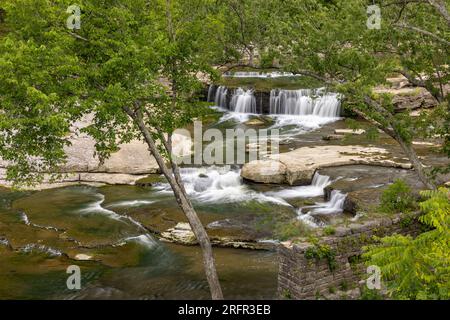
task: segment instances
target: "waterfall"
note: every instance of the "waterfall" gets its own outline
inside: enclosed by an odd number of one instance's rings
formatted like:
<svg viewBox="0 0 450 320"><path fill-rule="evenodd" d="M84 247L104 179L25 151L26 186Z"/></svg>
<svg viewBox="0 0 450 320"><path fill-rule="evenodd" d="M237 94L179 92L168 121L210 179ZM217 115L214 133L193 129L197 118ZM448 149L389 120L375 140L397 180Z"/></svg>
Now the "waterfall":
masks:
<svg viewBox="0 0 450 320"><path fill-rule="evenodd" d="M267 195L279 197L287 199L292 198L304 198L315 197L324 195L324 190L331 182L330 177L322 175L316 172L313 178L311 185L294 187L285 189L275 192L270 192L266 193Z"/></svg>
<svg viewBox="0 0 450 320"><path fill-rule="evenodd" d="M319 89L313 90L309 89L291 90L285 90L273 89L270 94L270 114L301 115L314 115L320 117L339 117L340 113L340 103L338 94L334 93L323 93L323 89Z"/></svg>
<svg viewBox="0 0 450 320"><path fill-rule="evenodd" d="M331 183L330 178L329 176L321 175L320 174L316 172L314 175L312 182L312 186L324 189L326 187Z"/></svg>
<svg viewBox="0 0 450 320"><path fill-rule="evenodd" d="M241 88L237 88L239 89L236 89L232 97L230 104L230 110L239 113L256 113L256 99L254 95L252 90L246 90L246 91Z"/></svg>
<svg viewBox="0 0 450 320"><path fill-rule="evenodd" d="M215 87L214 85L210 85L208 89L207 103L208 102L212 102L214 101L213 97L215 92Z"/></svg>
<svg viewBox="0 0 450 320"><path fill-rule="evenodd" d="M344 208L344 204L346 197L346 195L342 193L338 190L333 190L331 193L330 200L327 202L319 205L314 209L312 211L313 214L333 214L342 213Z"/></svg>
<svg viewBox="0 0 450 320"><path fill-rule="evenodd" d="M344 211L344 205L347 195L342 193L338 190L333 190L329 201L324 203L316 203L316 205L304 207L298 210L298 219L302 221L309 226L314 228L326 225L314 216L316 215L330 215L339 214ZM308 213L303 213L303 209L309 209Z"/></svg>
<svg viewBox="0 0 450 320"><path fill-rule="evenodd" d="M216 106L218 106L222 108L227 108L227 98L228 90L227 88L223 86L219 86L216 91L214 101Z"/></svg>

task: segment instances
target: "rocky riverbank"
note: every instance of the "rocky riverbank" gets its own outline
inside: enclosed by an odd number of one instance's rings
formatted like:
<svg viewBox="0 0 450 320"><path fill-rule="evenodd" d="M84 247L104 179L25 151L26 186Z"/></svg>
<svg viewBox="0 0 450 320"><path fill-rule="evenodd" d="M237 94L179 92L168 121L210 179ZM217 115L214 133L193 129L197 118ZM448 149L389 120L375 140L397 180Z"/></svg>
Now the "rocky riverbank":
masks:
<svg viewBox="0 0 450 320"><path fill-rule="evenodd" d="M25 189L39 190L55 188L73 185L82 184L97 186L104 185L132 185L149 174L159 173L159 168L155 159L151 156L145 143L138 140L134 140L129 143L120 145L118 151L114 153L102 163L96 155L95 140L86 134L80 131L92 122L92 117L87 117L73 124L70 135L70 146L65 147L65 152L67 156L66 162L57 171L62 175L54 180L50 174L45 176L44 182ZM186 137L181 135L175 134L173 138L173 145L176 154L184 154L185 150L190 148L191 141ZM11 183L6 180L6 170L8 163L0 159L0 186L11 187Z"/></svg>
<svg viewBox="0 0 450 320"><path fill-rule="evenodd" d="M310 184L316 170L324 168L358 164L360 164L409 169L413 166L404 159L395 157L384 148L376 147L350 146L336 146L330 145L326 146L305 147L277 155L271 155L269 160L258 160L252 161L244 165L242 169L241 176L245 179L255 182L262 183L286 184L293 185L305 185Z"/></svg>

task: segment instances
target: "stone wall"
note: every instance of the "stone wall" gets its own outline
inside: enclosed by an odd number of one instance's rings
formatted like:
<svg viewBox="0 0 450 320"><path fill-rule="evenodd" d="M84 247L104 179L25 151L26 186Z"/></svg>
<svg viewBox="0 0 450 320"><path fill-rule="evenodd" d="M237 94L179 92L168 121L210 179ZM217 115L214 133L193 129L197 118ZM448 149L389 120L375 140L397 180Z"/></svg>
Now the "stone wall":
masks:
<svg viewBox="0 0 450 320"><path fill-rule="evenodd" d="M362 247L374 242L373 236L383 236L393 234L416 235L420 233L423 227L418 221L417 214L410 216L398 215L394 217L370 221L359 224L355 223L345 227L336 227L334 235L320 238L316 244L304 239L294 243L290 242L281 244L278 249L279 259L278 292L280 298L297 299L317 299L326 298L337 290L345 291L358 287L359 283L365 276L365 266L361 261ZM327 257L317 258L320 252Z"/></svg>

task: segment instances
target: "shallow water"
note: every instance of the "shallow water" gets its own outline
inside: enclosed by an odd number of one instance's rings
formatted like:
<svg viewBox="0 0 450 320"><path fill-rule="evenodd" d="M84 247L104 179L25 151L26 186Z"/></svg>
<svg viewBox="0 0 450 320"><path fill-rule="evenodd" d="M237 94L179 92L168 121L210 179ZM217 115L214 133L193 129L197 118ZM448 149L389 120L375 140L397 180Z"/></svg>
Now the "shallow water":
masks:
<svg viewBox="0 0 450 320"><path fill-rule="evenodd" d="M205 299L210 297L204 274L200 248L162 243L155 234L173 227L179 222L186 222L186 218L178 207L167 184L161 183L151 189L128 186L111 186L99 188L79 186L35 192L22 193L0 190L0 299ZM292 187L245 184L240 177L239 167L209 167L199 168L183 168L181 173L187 189L200 218L211 236L226 236L256 241L273 240L272 230L259 225L265 214L290 216L296 220L299 208L295 205L296 199L316 199L323 196L323 188L332 182L329 177L317 175L311 186ZM268 299L276 297L278 264L275 252L214 248L218 271L225 297L229 299ZM338 118L276 115L263 127L280 129L280 140L294 139L292 147L298 144L323 143L317 129L332 130ZM224 131L230 128L250 128L243 123L253 115L237 113L225 113L220 123L210 126ZM82 271L82 290L72 292L66 288L67 267L74 264L79 265ZM91 261L79 261L80 254L91 257Z"/></svg>
<svg viewBox="0 0 450 320"><path fill-rule="evenodd" d="M4 240L0 244L0 299L204 299L210 296L204 275L200 249L196 247L188 247L162 243L139 223L127 217L134 212L150 211L156 201L163 207L173 207L173 201L164 201L168 196L155 191L131 187L117 187L97 188L79 186L24 194L5 191L0 192L0 237ZM214 248L218 269L226 298L234 299L275 298L277 263L274 252ZM73 292L66 288L66 267L76 264L82 269L82 290ZM73 259L81 253L92 257L92 261L77 261Z"/></svg>

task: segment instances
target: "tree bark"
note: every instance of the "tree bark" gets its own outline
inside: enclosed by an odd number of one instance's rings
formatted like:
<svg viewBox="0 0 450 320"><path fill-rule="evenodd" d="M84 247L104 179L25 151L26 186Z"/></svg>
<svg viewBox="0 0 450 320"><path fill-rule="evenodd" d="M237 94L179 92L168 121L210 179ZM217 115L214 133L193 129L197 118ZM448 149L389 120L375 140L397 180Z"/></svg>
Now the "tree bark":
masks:
<svg viewBox="0 0 450 320"><path fill-rule="evenodd" d="M140 111L134 112L129 107L124 107L124 110L136 124L142 134L151 154L155 157L159 167L171 186L178 204L185 214L202 250L204 266L207 280L209 284L212 299L217 300L223 299L223 295L217 273L211 244L207 233L193 207L182 185L180 176L178 172L174 173L174 170L169 169L166 164L165 160L159 152L155 142L150 131L146 126ZM171 150L166 151L171 152Z"/></svg>

